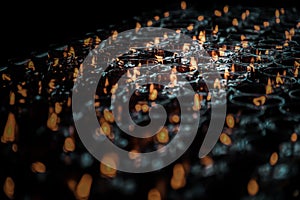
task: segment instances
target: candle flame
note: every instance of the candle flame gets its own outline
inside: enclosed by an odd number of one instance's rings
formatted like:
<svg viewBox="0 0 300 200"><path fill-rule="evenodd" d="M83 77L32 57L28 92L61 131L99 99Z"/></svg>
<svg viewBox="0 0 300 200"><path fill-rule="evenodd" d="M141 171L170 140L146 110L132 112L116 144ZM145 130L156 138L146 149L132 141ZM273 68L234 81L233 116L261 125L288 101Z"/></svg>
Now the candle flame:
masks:
<svg viewBox="0 0 300 200"><path fill-rule="evenodd" d="M215 10L214 13L215 16L220 17L222 16L222 12L218 10Z"/></svg>
<svg viewBox="0 0 300 200"><path fill-rule="evenodd" d="M221 142L222 143L227 146L230 146L232 143L231 138L225 133L221 133L220 137L219 138Z"/></svg>
<svg viewBox="0 0 300 200"><path fill-rule="evenodd" d="M276 9L275 12L275 16L277 19L280 15L280 13L278 9Z"/></svg>
<svg viewBox="0 0 300 200"><path fill-rule="evenodd" d="M147 25L148 27L153 25L153 24L152 20L148 20L147 23Z"/></svg>
<svg viewBox="0 0 300 200"><path fill-rule="evenodd" d="M233 114L228 114L226 117L226 123L229 129L230 128L234 128L235 124L235 119Z"/></svg>
<svg viewBox="0 0 300 200"><path fill-rule="evenodd" d="M71 137L66 137L64 142L63 149L65 152L73 152L75 149L75 143L73 138Z"/></svg>
<svg viewBox="0 0 300 200"><path fill-rule="evenodd" d="M199 15L197 19L199 21L203 21L204 20L204 16L203 15Z"/></svg>
<svg viewBox="0 0 300 200"><path fill-rule="evenodd" d="M167 10L166 12L163 13L165 14L163 14L165 18L169 17L169 13L170 14Z"/></svg>
<svg viewBox="0 0 300 200"><path fill-rule="evenodd" d="M117 159L116 155L106 155L102 158L100 166L100 170L101 174L107 177L108 177L112 178L116 176L117 172ZM107 164L104 164L105 163Z"/></svg>
<svg viewBox="0 0 300 200"><path fill-rule="evenodd" d="M179 163L175 165L174 165L173 169L173 173L170 184L171 184L171 187L175 190L179 189L185 186L186 181L185 178L185 172L183 164Z"/></svg>
<svg viewBox="0 0 300 200"><path fill-rule="evenodd" d="M3 190L5 194L9 199L13 199L14 198L15 188L15 184L12 178L11 177L7 177L5 180L3 187Z"/></svg>
<svg viewBox="0 0 300 200"><path fill-rule="evenodd" d="M50 113L47 121L47 127L53 131L57 131L58 130L59 118L55 112L51 112L53 113Z"/></svg>
<svg viewBox="0 0 300 200"><path fill-rule="evenodd" d="M293 142L293 143L297 141L298 140L298 136L297 133L293 133L290 138L291 142Z"/></svg>
<svg viewBox="0 0 300 200"><path fill-rule="evenodd" d="M276 83L277 85L281 84L285 83L284 82L281 77L279 73L279 71L276 76Z"/></svg>
<svg viewBox="0 0 300 200"><path fill-rule="evenodd" d="M8 115L8 117L4 130L3 134L1 138L1 142L4 143L11 142L15 141L17 132L17 125L16 121L15 116L14 114L10 112Z"/></svg>
<svg viewBox="0 0 300 200"><path fill-rule="evenodd" d="M245 12L243 12L241 16L241 19L244 21L245 20L247 16Z"/></svg>
<svg viewBox="0 0 300 200"><path fill-rule="evenodd" d="M268 82L266 88L266 94L270 94L274 92L273 91L271 80L272 79L268 78Z"/></svg>
<svg viewBox="0 0 300 200"><path fill-rule="evenodd" d="M238 19L236 18L235 17L232 21L232 25L234 26L238 26Z"/></svg>
<svg viewBox="0 0 300 200"><path fill-rule="evenodd" d="M278 154L275 152L271 154L269 162L270 162L270 165L274 166L274 164L275 166L278 161Z"/></svg>
<svg viewBox="0 0 300 200"><path fill-rule="evenodd" d="M205 30L204 31L200 31L199 35L198 36L199 42L202 44L206 41Z"/></svg>
<svg viewBox="0 0 300 200"><path fill-rule="evenodd" d="M206 157L201 158L200 163L205 166L207 167L212 166L214 162L212 158L208 156L204 156Z"/></svg>
<svg viewBox="0 0 300 200"><path fill-rule="evenodd" d="M155 17L154 15L154 20L157 21L161 18L157 15Z"/></svg>
<svg viewBox="0 0 300 200"><path fill-rule="evenodd" d="M266 97L265 96L261 96L256 98L255 99L254 97L253 102L255 106L259 106L264 105L266 101Z"/></svg>
<svg viewBox="0 0 300 200"><path fill-rule="evenodd" d="M149 199L147 200L161 200L162 199L161 196L160 191L158 189L154 188L150 190L149 190L147 198Z"/></svg>
<svg viewBox="0 0 300 200"><path fill-rule="evenodd" d="M111 134L111 128L109 123L105 121L104 120L101 124L100 133L105 135L108 136Z"/></svg>
<svg viewBox="0 0 300 200"><path fill-rule="evenodd" d="M88 199L88 196L89 198L92 182L93 180L91 175L89 174L84 174L81 178L79 182L76 187L75 194L77 197L77 199Z"/></svg>
<svg viewBox="0 0 300 200"><path fill-rule="evenodd" d="M187 6L186 1L181 1L181 4L180 5L182 10L186 10Z"/></svg>
<svg viewBox="0 0 300 200"><path fill-rule="evenodd" d="M31 168L32 172L37 173L45 173L46 171L46 166L41 162L37 161L37 162L32 163Z"/></svg>
<svg viewBox="0 0 300 200"><path fill-rule="evenodd" d="M194 25L192 24L190 24L187 28L188 31L192 31L194 29Z"/></svg>
<svg viewBox="0 0 300 200"><path fill-rule="evenodd" d="M260 26L258 25L254 25L254 30L256 31L260 31Z"/></svg>
<svg viewBox="0 0 300 200"><path fill-rule="evenodd" d="M248 193L250 196L254 196L258 193L259 189L259 186L256 180L254 179L250 179L247 186Z"/></svg>
<svg viewBox="0 0 300 200"><path fill-rule="evenodd" d="M107 122L112 123L114 122L114 116L112 112L107 109L104 109L103 114L104 118Z"/></svg>
<svg viewBox="0 0 300 200"><path fill-rule="evenodd" d="M165 127L164 127L157 133L156 137L158 141L159 142L164 144L168 142L169 142L169 133L167 128Z"/></svg>
<svg viewBox="0 0 300 200"><path fill-rule="evenodd" d="M195 95L194 93L194 97L193 110L195 111L199 111L201 108L201 102L200 95L196 93Z"/></svg>
<svg viewBox="0 0 300 200"><path fill-rule="evenodd" d="M223 12L226 14L227 14L229 10L229 6L227 5L226 4L223 8Z"/></svg>
<svg viewBox="0 0 300 200"><path fill-rule="evenodd" d="M265 28L269 26L269 22L268 21L264 21L263 24L263 25Z"/></svg>

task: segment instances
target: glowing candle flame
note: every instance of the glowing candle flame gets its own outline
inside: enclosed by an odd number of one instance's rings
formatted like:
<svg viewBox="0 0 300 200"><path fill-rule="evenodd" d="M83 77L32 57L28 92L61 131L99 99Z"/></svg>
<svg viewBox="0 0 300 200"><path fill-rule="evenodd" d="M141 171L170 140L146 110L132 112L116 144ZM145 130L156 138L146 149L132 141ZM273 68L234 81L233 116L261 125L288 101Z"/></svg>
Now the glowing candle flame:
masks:
<svg viewBox="0 0 300 200"><path fill-rule="evenodd" d="M226 117L226 123L229 129L230 128L234 128L235 124L235 119L233 114L228 114Z"/></svg>
<svg viewBox="0 0 300 200"><path fill-rule="evenodd" d="M272 79L268 78L268 82L266 88L266 94L270 94L274 92L273 91L271 80Z"/></svg>
<svg viewBox="0 0 300 200"><path fill-rule="evenodd" d="M276 76L276 83L277 85L282 84L284 83L279 73L279 71Z"/></svg>
<svg viewBox="0 0 300 200"><path fill-rule="evenodd" d="M4 130L3 134L1 138L1 142L4 143L16 141L15 140L17 132L17 125L16 120L14 114L10 112L8 115L8 117Z"/></svg>
<svg viewBox="0 0 300 200"><path fill-rule="evenodd" d="M253 103L255 106L259 106L264 105L266 101L266 97L265 96L261 96L253 99Z"/></svg>
<svg viewBox="0 0 300 200"><path fill-rule="evenodd" d="M297 141L298 137L297 133L293 133L290 138L291 142L293 142L293 143Z"/></svg>
<svg viewBox="0 0 300 200"><path fill-rule="evenodd" d="M104 117L104 118L107 122L112 123L114 122L114 116L112 112L107 109L104 109L103 113Z"/></svg>
<svg viewBox="0 0 300 200"><path fill-rule="evenodd" d="M206 157L201 158L200 163L205 166L208 167L212 166L214 162L212 158L208 156L204 156Z"/></svg>
<svg viewBox="0 0 300 200"><path fill-rule="evenodd" d="M149 199L147 200L161 200L161 198L162 200L161 195L158 189L154 188L154 189L149 190L147 198Z"/></svg>
<svg viewBox="0 0 300 200"><path fill-rule="evenodd" d="M193 24L190 24L187 28L188 31L192 31L194 28Z"/></svg>
<svg viewBox="0 0 300 200"><path fill-rule="evenodd" d="M165 14L163 14L165 18L169 17L169 12L167 11L165 12L163 13Z"/></svg>
<svg viewBox="0 0 300 200"><path fill-rule="evenodd" d="M148 20L147 23L147 25L148 27L153 25L153 24L152 20Z"/></svg>
<svg viewBox="0 0 300 200"><path fill-rule="evenodd" d="M168 142L169 142L169 133L167 128L165 127L164 127L157 133L156 137L158 141L159 142L164 144Z"/></svg>
<svg viewBox="0 0 300 200"><path fill-rule="evenodd" d="M247 186L248 193L250 196L254 196L258 193L259 189L259 186L256 180L254 179L250 179Z"/></svg>
<svg viewBox="0 0 300 200"><path fill-rule="evenodd" d="M65 152L72 152L74 151L76 146L73 138L71 137L67 137L64 142L63 149Z"/></svg>
<svg viewBox="0 0 300 200"><path fill-rule="evenodd" d="M235 67L233 63L231 66L231 72L235 72Z"/></svg>
<svg viewBox="0 0 300 200"><path fill-rule="evenodd" d="M183 164L179 163L175 165L174 164L173 171L173 175L171 179L171 187L175 190L176 190L185 186L186 181L185 178L185 172Z"/></svg>
<svg viewBox="0 0 300 200"><path fill-rule="evenodd" d="M10 105L14 105L15 103L15 93L14 92L10 92L10 99L9 103Z"/></svg>
<svg viewBox="0 0 300 200"><path fill-rule="evenodd" d="M149 100L152 100L153 101L157 99L158 91L155 89L154 88L152 92L151 92L149 96Z"/></svg>
<svg viewBox="0 0 300 200"><path fill-rule="evenodd" d="M201 16L198 16L197 20L199 21L203 21L204 20L204 16L203 15L199 15Z"/></svg>
<svg viewBox="0 0 300 200"><path fill-rule="evenodd" d="M232 25L234 26L238 26L238 19L236 18L235 17L232 21Z"/></svg>
<svg viewBox="0 0 300 200"><path fill-rule="evenodd" d="M264 21L263 24L263 25L265 28L269 26L269 22L268 21Z"/></svg>
<svg viewBox="0 0 300 200"><path fill-rule="evenodd" d="M220 17L222 16L222 12L218 10L215 10L214 13L215 16Z"/></svg>
<svg viewBox="0 0 300 200"><path fill-rule="evenodd" d="M223 8L223 12L226 14L227 14L229 10L229 6L227 5L226 4Z"/></svg>
<svg viewBox="0 0 300 200"><path fill-rule="evenodd" d="M46 171L46 166L41 162L37 161L37 162L32 163L31 168L32 172L37 173L45 173Z"/></svg>
<svg viewBox="0 0 300 200"><path fill-rule="evenodd" d="M260 26L258 25L254 25L254 30L256 31L260 31Z"/></svg>
<svg viewBox="0 0 300 200"><path fill-rule="evenodd" d="M278 154L275 152L271 154L270 159L269 161L271 166L277 165L276 164L278 161Z"/></svg>
<svg viewBox="0 0 300 200"><path fill-rule="evenodd" d="M3 187L3 190L5 194L9 199L13 199L14 197L15 188L15 184L12 178L11 177L7 177L5 180Z"/></svg>
<svg viewBox="0 0 300 200"><path fill-rule="evenodd" d="M141 107L143 113L144 112L145 113L149 111L149 106L147 104L143 104Z"/></svg>
<svg viewBox="0 0 300 200"><path fill-rule="evenodd" d="M231 138L225 133L221 133L220 138L221 143L227 146L230 146L232 143Z"/></svg>
<svg viewBox="0 0 300 200"><path fill-rule="evenodd" d="M200 43L203 44L206 40L205 31L200 31L198 38Z"/></svg>
<svg viewBox="0 0 300 200"><path fill-rule="evenodd" d="M216 25L212 33L215 35L216 33L217 35L219 28L218 30L218 25Z"/></svg>
<svg viewBox="0 0 300 200"><path fill-rule="evenodd" d="M230 75L229 72L228 68L225 68L224 75L224 79L226 79L227 80Z"/></svg>
<svg viewBox="0 0 300 200"><path fill-rule="evenodd" d="M105 155L102 159L102 161L100 165L100 170L101 174L107 177L108 177L112 178L116 176L117 172L117 157L114 155ZM104 164L105 163L107 164Z"/></svg>
<svg viewBox="0 0 300 200"><path fill-rule="evenodd" d="M51 113L50 112L47 122L47 127L53 131L57 131L58 130L59 118L55 112Z"/></svg>
<svg viewBox="0 0 300 200"><path fill-rule="evenodd" d="M111 128L109 123L105 121L101 123L100 133L105 135L108 136L111 134Z"/></svg>
<svg viewBox="0 0 300 200"><path fill-rule="evenodd" d="M247 15L244 11L241 16L241 19L244 21L246 19Z"/></svg>
<svg viewBox="0 0 300 200"><path fill-rule="evenodd" d="M180 5L182 10L186 10L187 6L187 5L185 1L181 1L181 5Z"/></svg>
<svg viewBox="0 0 300 200"><path fill-rule="evenodd" d="M200 95L198 94L194 94L194 98L193 109L195 111L199 111L201 108L201 102Z"/></svg>
<svg viewBox="0 0 300 200"><path fill-rule="evenodd" d="M141 25L139 22L136 22L136 27L135 28L136 32L138 32L142 26Z"/></svg>
<svg viewBox="0 0 300 200"><path fill-rule="evenodd" d="M89 174L84 174L81 178L78 184L77 184L75 193L77 197L77 199L88 199L88 197L89 197L92 184L92 182L93 180L91 175Z"/></svg>
<svg viewBox="0 0 300 200"><path fill-rule="evenodd" d="M154 15L154 20L157 21L161 18L157 15L155 17Z"/></svg>
<svg viewBox="0 0 300 200"><path fill-rule="evenodd" d="M172 123L179 123L180 119L180 117L176 114L175 114L171 116L169 121Z"/></svg>

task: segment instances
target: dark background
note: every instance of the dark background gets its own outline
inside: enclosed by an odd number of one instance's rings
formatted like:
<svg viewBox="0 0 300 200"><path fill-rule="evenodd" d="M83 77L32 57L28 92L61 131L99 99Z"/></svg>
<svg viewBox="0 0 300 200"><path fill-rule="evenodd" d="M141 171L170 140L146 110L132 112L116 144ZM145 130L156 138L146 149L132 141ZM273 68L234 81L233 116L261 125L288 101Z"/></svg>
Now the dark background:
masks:
<svg viewBox="0 0 300 200"><path fill-rule="evenodd" d="M25 57L33 51L40 50L47 50L49 44L56 43L63 43L70 38L85 32L94 31L95 29L104 27L110 24L120 23L122 19L127 19L139 15L143 12L148 12L154 10L162 10L162 12L175 7L180 8L180 0L159 0L137 1L130 0L122 1L96 1L86 0L84 1L47 1L25 2L9 1L6 5L2 5L1 17L2 25L2 48L5 56L1 56L1 65L6 63L8 59L21 57ZM212 0L208 1L186 0L188 7L192 6L198 9L203 9L224 6L225 4L232 5L240 4L245 6L284 7L292 6L296 5L296 0L273 0L271 5L269 1L255 0L248 1L244 0Z"/></svg>

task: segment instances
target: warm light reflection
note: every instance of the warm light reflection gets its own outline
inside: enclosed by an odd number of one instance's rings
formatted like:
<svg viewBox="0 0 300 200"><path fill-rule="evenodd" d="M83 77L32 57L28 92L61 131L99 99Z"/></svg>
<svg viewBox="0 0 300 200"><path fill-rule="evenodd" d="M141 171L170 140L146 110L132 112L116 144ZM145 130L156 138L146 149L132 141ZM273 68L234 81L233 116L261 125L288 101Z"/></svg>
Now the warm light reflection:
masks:
<svg viewBox="0 0 300 200"><path fill-rule="evenodd" d="M47 127L53 131L57 131L59 128L59 126L58 125L60 120L59 119L59 118L55 112L51 112L53 113L50 113L47 121Z"/></svg>
<svg viewBox="0 0 300 200"><path fill-rule="evenodd" d="M200 162L201 164L207 167L212 166L214 163L213 159L211 157L207 156L206 156L202 158L201 157Z"/></svg>
<svg viewBox="0 0 300 200"><path fill-rule="evenodd" d="M268 78L268 82L266 86L266 94L270 94L274 92L273 91L271 80L272 79Z"/></svg>
<svg viewBox="0 0 300 200"><path fill-rule="evenodd" d="M222 16L222 12L218 10L215 10L214 13L215 16L220 17Z"/></svg>
<svg viewBox="0 0 300 200"><path fill-rule="evenodd" d="M279 73L279 71L276 76L276 81L277 87L279 84L283 84L284 83Z"/></svg>
<svg viewBox="0 0 300 200"><path fill-rule="evenodd" d="M183 164L180 163L176 163L178 164L174 165L173 169L173 173L170 183L172 188L175 190L179 189L185 186L186 182L185 177L185 170Z"/></svg>
<svg viewBox="0 0 300 200"><path fill-rule="evenodd" d="M235 17L232 21L232 25L234 26L238 26L238 19L236 18Z"/></svg>
<svg viewBox="0 0 300 200"><path fill-rule="evenodd" d="M195 95L194 93L194 100L193 107L192 107L194 111L199 111L201 108L201 99L200 95L196 93Z"/></svg>
<svg viewBox="0 0 300 200"><path fill-rule="evenodd" d="M226 14L227 14L229 10L229 6L227 5L226 4L223 8L223 12Z"/></svg>
<svg viewBox="0 0 300 200"><path fill-rule="evenodd" d="M186 1L181 1L181 8L182 10L186 10L187 6Z"/></svg>
<svg viewBox="0 0 300 200"><path fill-rule="evenodd" d="M107 122L112 123L114 122L114 116L112 112L107 109L104 109L103 114L104 118Z"/></svg>
<svg viewBox="0 0 300 200"><path fill-rule="evenodd" d="M256 180L254 179L250 179L249 183L248 181L247 189L248 193L250 196L254 196L258 193L259 189L259 186Z"/></svg>

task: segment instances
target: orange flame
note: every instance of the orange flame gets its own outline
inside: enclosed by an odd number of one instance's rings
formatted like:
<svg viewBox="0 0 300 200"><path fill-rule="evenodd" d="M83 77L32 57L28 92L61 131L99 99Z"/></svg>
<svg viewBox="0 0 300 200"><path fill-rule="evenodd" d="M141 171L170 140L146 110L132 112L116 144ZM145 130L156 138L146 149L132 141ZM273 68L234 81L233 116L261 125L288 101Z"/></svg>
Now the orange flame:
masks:
<svg viewBox="0 0 300 200"><path fill-rule="evenodd" d="M5 194L9 199L13 199L14 197L15 188L15 184L12 178L11 177L7 177L5 180L3 187L3 190Z"/></svg>
<svg viewBox="0 0 300 200"><path fill-rule="evenodd" d="M169 12L167 11L165 12L163 13L165 14L163 14L165 18L169 17Z"/></svg>
<svg viewBox="0 0 300 200"><path fill-rule="evenodd" d="M104 117L104 119L108 122L113 123L114 121L114 116L112 112L107 109L104 109L103 113Z"/></svg>
<svg viewBox="0 0 300 200"><path fill-rule="evenodd" d="M276 76L276 83L277 85L282 84L283 84L283 81L279 73L279 71Z"/></svg>
<svg viewBox="0 0 300 200"><path fill-rule="evenodd" d="M270 94L274 92L273 91L271 80L272 79L268 78L268 82L266 88L266 94Z"/></svg>
<svg viewBox="0 0 300 200"><path fill-rule="evenodd" d="M100 133L105 135L108 136L111 134L111 128L108 122L105 121L101 123Z"/></svg>
<svg viewBox="0 0 300 200"><path fill-rule="evenodd" d="M203 21L204 20L204 16L203 15L199 15L197 19L199 21Z"/></svg>
<svg viewBox="0 0 300 200"><path fill-rule="evenodd" d="M187 6L187 5L185 1L181 1L181 5L180 5L182 10L186 10Z"/></svg>
<svg viewBox="0 0 300 200"><path fill-rule="evenodd" d="M290 138L291 142L293 142L293 143L297 141L298 137L297 133L293 133Z"/></svg>
<svg viewBox="0 0 300 200"><path fill-rule="evenodd" d="M157 133L156 137L158 141L159 142L164 144L168 142L169 142L169 133L167 128L165 127L164 127Z"/></svg>
<svg viewBox="0 0 300 200"><path fill-rule="evenodd" d="M100 171L102 175L112 178L116 176L117 170L116 171L117 165L117 157L114 155L105 155L102 159L100 166ZM104 164L105 163L107 164Z"/></svg>
<svg viewBox="0 0 300 200"><path fill-rule="evenodd" d="M31 168L32 172L37 173L45 173L46 171L46 166L41 162L37 161L37 162L32 163Z"/></svg>
<svg viewBox="0 0 300 200"><path fill-rule="evenodd" d="M235 17L232 21L232 25L234 26L238 26L238 19L236 18Z"/></svg>
<svg viewBox="0 0 300 200"><path fill-rule="evenodd" d="M278 160L278 154L275 152L271 154L269 162L270 162L270 165L274 166L274 164L275 166Z"/></svg>
<svg viewBox="0 0 300 200"><path fill-rule="evenodd" d="M220 17L222 16L222 12L218 10L215 10L214 13L215 16Z"/></svg>
<svg viewBox="0 0 300 200"><path fill-rule="evenodd" d="M15 103L15 93L14 92L10 92L10 99L9 103L10 105L14 105Z"/></svg>
<svg viewBox="0 0 300 200"><path fill-rule="evenodd" d="M154 188L154 189L149 190L147 198L149 199L147 200L161 200L162 199L161 196L160 191L158 189Z"/></svg>
<svg viewBox="0 0 300 200"><path fill-rule="evenodd" d="M185 178L185 172L183 164L177 163L179 164L176 164L173 168L173 175L171 179L171 187L175 190L176 190L185 186L186 181Z"/></svg>
<svg viewBox="0 0 300 200"><path fill-rule="evenodd" d="M15 140L17 132L17 125L16 120L14 114L10 112L8 115L8 117L4 130L3 134L1 138L1 142L4 143L16 141Z"/></svg>
<svg viewBox="0 0 300 200"><path fill-rule="evenodd" d="M226 4L223 8L223 12L226 14L227 14L229 10L229 6L227 5Z"/></svg>
<svg viewBox="0 0 300 200"><path fill-rule="evenodd" d="M200 95L196 93L195 95L194 93L194 99L193 110L195 111L199 111L201 108L201 102Z"/></svg>
<svg viewBox="0 0 300 200"><path fill-rule="evenodd" d="M235 125L235 119L233 114L228 114L226 117L226 123L228 127L229 128L233 128Z"/></svg>
<svg viewBox="0 0 300 200"><path fill-rule="evenodd" d="M265 96L261 96L253 99L253 103L255 106L259 106L264 105L266 101L266 97Z"/></svg>
<svg viewBox="0 0 300 200"><path fill-rule="evenodd" d="M204 156L206 157L201 158L200 163L201 161L201 164L207 167L211 166L211 164L212 166L214 162L212 158L208 156Z"/></svg>
<svg viewBox="0 0 300 200"><path fill-rule="evenodd" d="M147 23L147 25L148 27L153 25L153 24L152 20L148 20Z"/></svg>
<svg viewBox="0 0 300 200"><path fill-rule="evenodd" d="M75 150L75 146L76 146L73 138L71 137L67 137L64 142L63 149L65 152L73 152Z"/></svg>
<svg viewBox="0 0 300 200"><path fill-rule="evenodd" d="M199 42L203 44L206 40L205 33L205 31L200 31L199 36L198 35Z"/></svg>
<svg viewBox="0 0 300 200"><path fill-rule="evenodd" d="M88 196L89 198L92 182L93 180L91 175L87 174L84 174L81 178L78 184L77 184L75 193L78 199L88 199Z"/></svg>
<svg viewBox="0 0 300 200"><path fill-rule="evenodd" d="M221 133L220 138L221 143L222 143L227 146L230 146L232 143L231 138L225 133Z"/></svg>
<svg viewBox="0 0 300 200"><path fill-rule="evenodd" d="M59 118L55 112L51 113L50 112L47 122L47 127L53 131L57 131L58 130Z"/></svg>
<svg viewBox="0 0 300 200"><path fill-rule="evenodd" d="M248 193L250 196L254 196L258 193L259 189L259 186L256 180L254 179L250 179L250 181L248 183L247 187Z"/></svg>

